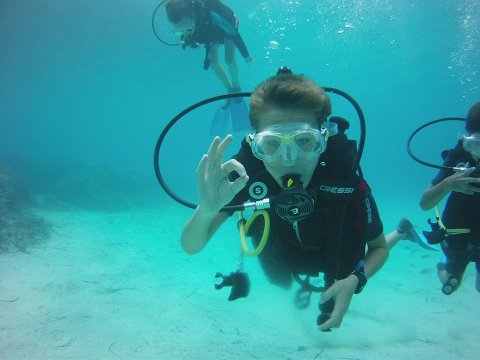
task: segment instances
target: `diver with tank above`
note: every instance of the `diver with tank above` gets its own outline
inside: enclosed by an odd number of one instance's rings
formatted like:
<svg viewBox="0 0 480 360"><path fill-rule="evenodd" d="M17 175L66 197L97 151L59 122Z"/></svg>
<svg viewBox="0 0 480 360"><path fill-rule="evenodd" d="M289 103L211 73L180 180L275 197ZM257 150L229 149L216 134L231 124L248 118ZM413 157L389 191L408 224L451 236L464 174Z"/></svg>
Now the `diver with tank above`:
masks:
<svg viewBox="0 0 480 360"><path fill-rule="evenodd" d="M168 20L173 24L174 30L181 40L182 48L191 47L197 47L202 44L205 46L205 52L204 69L212 68L215 74L229 93L241 92L237 63L235 59L235 49L237 48L244 59L248 63L254 62L238 30L239 26L239 21L235 13L228 7L218 0L167 0L165 6ZM242 97L234 101L226 100L216 112L212 126L211 133L226 133L225 129L231 113L233 122L239 124L237 118L243 118L244 124L248 127L247 109ZM228 72L220 61L220 46L224 46L224 57Z"/></svg>

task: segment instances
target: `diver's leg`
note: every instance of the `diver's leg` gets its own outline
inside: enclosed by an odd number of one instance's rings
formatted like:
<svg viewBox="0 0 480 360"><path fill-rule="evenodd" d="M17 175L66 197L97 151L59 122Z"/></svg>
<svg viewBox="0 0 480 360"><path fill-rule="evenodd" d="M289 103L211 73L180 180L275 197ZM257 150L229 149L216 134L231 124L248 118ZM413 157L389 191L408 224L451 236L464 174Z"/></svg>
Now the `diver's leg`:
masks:
<svg viewBox="0 0 480 360"><path fill-rule="evenodd" d="M396 229L394 230L385 236L386 241L389 249L392 249L400 240L404 240L407 236L407 234L405 233L400 232Z"/></svg>
<svg viewBox="0 0 480 360"><path fill-rule="evenodd" d="M446 263L437 263L437 274L439 279L442 284L442 291L445 295L449 295L456 291L460 285L468 262L463 256L458 257L452 257L449 255L447 255Z"/></svg>
<svg viewBox="0 0 480 360"><path fill-rule="evenodd" d="M232 86L229 79L227 74L224 68L221 64L219 58L219 53L218 46L214 44L210 47L210 49L209 53L210 65L216 75L220 80L227 90L229 92L231 92Z"/></svg>
<svg viewBox="0 0 480 360"><path fill-rule="evenodd" d="M238 66L236 62L235 55L236 47L232 40L228 39L225 39L225 45L224 43L225 51L225 61L229 69L230 74L232 82L232 91L240 91L240 87L238 75Z"/></svg>
<svg viewBox="0 0 480 360"><path fill-rule="evenodd" d="M447 272L446 268L446 264L442 262L441 262L437 264L437 275L442 285L444 284L451 275L451 274Z"/></svg>
<svg viewBox="0 0 480 360"><path fill-rule="evenodd" d="M386 241L389 249L391 249L401 240L407 240L415 242L418 237L418 235L415 230L411 222L407 218L402 218L399 222L395 230L390 233L386 235Z"/></svg>

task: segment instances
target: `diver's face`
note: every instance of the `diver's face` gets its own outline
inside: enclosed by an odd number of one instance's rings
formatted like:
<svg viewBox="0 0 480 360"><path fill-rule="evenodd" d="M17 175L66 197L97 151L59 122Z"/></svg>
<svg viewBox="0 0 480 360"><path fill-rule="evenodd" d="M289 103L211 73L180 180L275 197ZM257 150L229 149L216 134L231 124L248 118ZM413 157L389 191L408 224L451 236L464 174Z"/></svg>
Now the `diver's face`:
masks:
<svg viewBox="0 0 480 360"><path fill-rule="evenodd" d="M471 154L473 158L477 161L480 159L480 132L475 132L471 134L464 136L463 141L463 147L467 152Z"/></svg>
<svg viewBox="0 0 480 360"><path fill-rule="evenodd" d="M192 35L195 31L196 28L195 23L195 19L190 17L184 17L186 18L182 18L179 22L173 24L174 28L174 34L180 37L183 36L188 36Z"/></svg>
<svg viewBox="0 0 480 360"><path fill-rule="evenodd" d="M259 120L257 133L270 131L277 132L281 131L285 135L289 135L307 130L318 129L318 125L314 115L310 112L305 112L294 110L288 110L272 109L262 115ZM301 180L306 188L310 181L317 164L320 154L313 156L303 156L300 150L295 156L291 157L287 148L284 156L278 156L272 160L263 160L266 169L276 181L279 185L283 184L281 178L286 175L294 173L300 175Z"/></svg>

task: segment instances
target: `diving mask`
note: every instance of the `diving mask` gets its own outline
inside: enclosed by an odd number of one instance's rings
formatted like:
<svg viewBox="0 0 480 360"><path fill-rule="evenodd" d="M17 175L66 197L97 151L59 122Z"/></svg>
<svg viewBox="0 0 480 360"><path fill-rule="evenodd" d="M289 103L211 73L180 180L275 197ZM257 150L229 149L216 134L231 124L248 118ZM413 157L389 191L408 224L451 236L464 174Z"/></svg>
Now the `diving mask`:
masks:
<svg viewBox="0 0 480 360"><path fill-rule="evenodd" d="M336 123L325 122L320 129L320 130L313 128L306 124L293 123L274 125L258 133L251 135L251 145L253 154L259 159L263 161L270 162L281 160L288 163L293 163L300 157L311 159L321 155L326 149L327 138L334 135L338 132Z"/></svg>
<svg viewBox="0 0 480 360"><path fill-rule="evenodd" d="M476 132L464 137L463 140L463 148L469 153L477 158L480 158L480 132Z"/></svg>

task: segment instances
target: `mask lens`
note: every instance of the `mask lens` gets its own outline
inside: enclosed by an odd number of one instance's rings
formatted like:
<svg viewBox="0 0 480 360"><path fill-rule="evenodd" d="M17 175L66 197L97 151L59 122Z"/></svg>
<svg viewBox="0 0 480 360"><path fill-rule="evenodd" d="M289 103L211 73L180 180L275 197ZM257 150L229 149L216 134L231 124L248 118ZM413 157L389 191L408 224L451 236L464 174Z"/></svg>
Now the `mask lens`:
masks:
<svg viewBox="0 0 480 360"><path fill-rule="evenodd" d="M306 130L294 135L293 138L298 149L304 153L307 154L317 153L322 147L323 139L319 131L312 130Z"/></svg>
<svg viewBox="0 0 480 360"><path fill-rule="evenodd" d="M282 156L284 160L295 161L297 157L297 153L307 157L313 157L322 153L325 149L325 141L324 137L320 131L315 129L305 129L291 134L274 133L268 131L259 133L254 136L252 146L252 150L255 156L260 159L266 161L275 161L277 157Z"/></svg>
<svg viewBox="0 0 480 360"><path fill-rule="evenodd" d="M475 135L473 136L469 136L464 138L463 142L463 146L466 151L478 157L480 157L480 137L479 135Z"/></svg>
<svg viewBox="0 0 480 360"><path fill-rule="evenodd" d="M278 155L282 140L280 136L274 134L266 133L260 133L255 135L252 146L253 152L256 157L262 160L270 161L277 155Z"/></svg>

